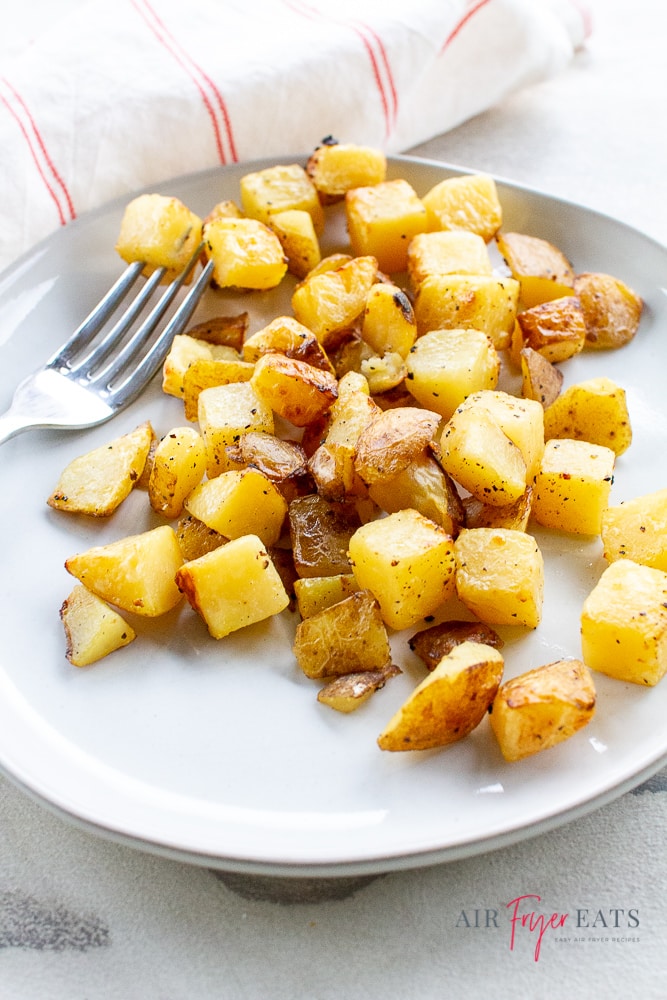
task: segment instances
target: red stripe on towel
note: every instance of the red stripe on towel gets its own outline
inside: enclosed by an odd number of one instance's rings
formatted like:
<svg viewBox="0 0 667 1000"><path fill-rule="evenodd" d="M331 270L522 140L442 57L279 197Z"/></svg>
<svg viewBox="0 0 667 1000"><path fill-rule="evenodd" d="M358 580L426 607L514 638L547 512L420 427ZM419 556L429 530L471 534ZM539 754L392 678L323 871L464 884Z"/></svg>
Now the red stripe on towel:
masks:
<svg viewBox="0 0 667 1000"><path fill-rule="evenodd" d="M9 92L9 98L2 94L2 101L17 124L25 140L36 168L55 206L60 225L65 225L76 218L76 211L68 189L51 156L37 124L24 100L8 80L3 77L2 82Z"/></svg>
<svg viewBox="0 0 667 1000"><path fill-rule="evenodd" d="M385 136L389 137L394 127L398 111L398 97L388 56L383 41L374 29L364 22L329 15L299 0L283 0L286 6L298 15L314 21L324 21L353 31L360 39L368 56L374 81L378 91L385 121Z"/></svg>
<svg viewBox="0 0 667 1000"><path fill-rule="evenodd" d="M210 118L219 159L222 164L232 161L237 162L238 158L231 121L225 101L216 84L198 63L191 56L167 27L147 0L132 0L132 4L145 21L159 42L189 76L199 92L204 106Z"/></svg>
<svg viewBox="0 0 667 1000"><path fill-rule="evenodd" d="M454 28L446 38L440 50L441 55L470 19L481 9L488 4L492 0L476 0L472 5L460 19Z"/></svg>

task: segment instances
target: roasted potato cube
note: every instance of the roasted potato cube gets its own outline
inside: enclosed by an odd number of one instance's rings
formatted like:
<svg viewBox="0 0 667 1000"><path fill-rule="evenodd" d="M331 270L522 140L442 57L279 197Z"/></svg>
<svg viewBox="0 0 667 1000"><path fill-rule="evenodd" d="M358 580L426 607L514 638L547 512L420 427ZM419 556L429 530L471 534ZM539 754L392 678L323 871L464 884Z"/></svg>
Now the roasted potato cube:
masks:
<svg viewBox="0 0 667 1000"><path fill-rule="evenodd" d="M625 390L608 378L599 377L569 386L544 412L544 426L545 438L568 438L587 441L608 447L618 456L628 449L632 440L632 431Z"/></svg>
<svg viewBox="0 0 667 1000"><path fill-rule="evenodd" d="M586 326L584 320L584 315L577 297L570 295L542 303L517 313L517 322L521 332L521 347L531 347L553 363L563 362L581 352L586 343ZM513 346L516 352L518 342Z"/></svg>
<svg viewBox="0 0 667 1000"><path fill-rule="evenodd" d="M448 620L415 633L409 641L409 648L422 660L428 671L433 671L443 657L451 653L453 649L465 642L481 643L496 649L502 649L504 643L498 634L489 626L481 622L457 620Z"/></svg>
<svg viewBox="0 0 667 1000"><path fill-rule="evenodd" d="M246 174L240 180L241 205L246 215L252 218L268 224L274 214L290 210L304 210L310 214L317 234L321 233L324 227L324 213L314 184L302 166L295 163L283 165L279 164Z"/></svg>
<svg viewBox="0 0 667 1000"><path fill-rule="evenodd" d="M294 585L297 607L302 618L307 618L343 600L360 589L355 577L352 573L321 577L305 577L296 579Z"/></svg>
<svg viewBox="0 0 667 1000"><path fill-rule="evenodd" d="M206 449L202 437L193 427L175 427L162 438L155 452L148 488L149 502L154 511L171 519L179 517L182 512L185 499L204 477L206 470Z"/></svg>
<svg viewBox="0 0 667 1000"><path fill-rule="evenodd" d="M143 272L146 276L162 266L167 270L162 279L163 283L171 281L181 273L197 249L202 239L202 220L177 198L154 194L142 194L128 203L124 212L115 250L126 263L142 261L146 266Z"/></svg>
<svg viewBox="0 0 667 1000"><path fill-rule="evenodd" d="M387 167L385 154L380 149L348 143L339 143L335 141L325 141L313 151L306 165L306 171L317 189L321 203L325 205L332 204L343 199L347 191L353 188L376 185L385 180Z"/></svg>
<svg viewBox="0 0 667 1000"><path fill-rule="evenodd" d="M464 513L463 523L469 528L485 527L490 528L510 528L515 530L526 531L529 523L532 504L533 486L528 486L525 492L513 503L501 506L486 504L471 495L463 497L462 502Z"/></svg>
<svg viewBox="0 0 667 1000"><path fill-rule="evenodd" d="M540 469L535 478L531 515L534 520L545 527L574 534L593 535L600 534L603 513L608 505L614 470L615 456L611 449L585 441L566 439L551 439L546 445Z"/></svg>
<svg viewBox="0 0 667 1000"><path fill-rule="evenodd" d="M378 603L368 590L359 590L343 600L301 621L297 627L293 648L297 663L306 676L315 679L320 679L371 670L381 671L391 661L391 652L386 628L381 616Z"/></svg>
<svg viewBox="0 0 667 1000"><path fill-rule="evenodd" d="M344 713L350 713L365 704L374 693L384 687L388 679L401 673L400 668L394 664L390 663L380 670L363 671L334 678L318 692L318 701L337 711Z"/></svg>
<svg viewBox="0 0 667 1000"><path fill-rule="evenodd" d="M498 350L507 348L514 330L517 312L519 285L513 278L498 278L492 275L435 274L425 278L416 291L414 308L419 336L433 330L471 328L485 332Z"/></svg>
<svg viewBox="0 0 667 1000"><path fill-rule="evenodd" d="M281 579L261 539L252 533L235 539L182 566L176 575L176 582L190 604L204 620L212 637L220 639L237 630L271 617L288 608L289 598Z"/></svg>
<svg viewBox="0 0 667 1000"><path fill-rule="evenodd" d="M421 198L428 214L428 229L432 231L439 230L463 230L477 234L487 243L492 239L502 224L502 209L495 182L492 177L484 174L471 174L451 177L439 182Z"/></svg>
<svg viewBox="0 0 667 1000"><path fill-rule="evenodd" d="M261 355L256 363L250 383L258 395L275 413L296 426L303 427L317 420L327 412L338 396L337 381L333 374L304 362L275 353Z"/></svg>
<svg viewBox="0 0 667 1000"><path fill-rule="evenodd" d="M405 180L400 178L349 190L345 196L346 217L350 243L354 254L358 256L369 255L375 257L381 270L390 274L406 271L408 245L413 236L428 229L427 212L412 186Z"/></svg>
<svg viewBox="0 0 667 1000"><path fill-rule="evenodd" d="M241 470L229 470L212 479L204 481L194 488L185 501L186 511L228 539L237 538L246 534L256 534L266 546L274 545L279 539L288 506L282 495L269 479L256 469L249 468Z"/></svg>
<svg viewBox="0 0 667 1000"><path fill-rule="evenodd" d="M179 334L174 337L171 343L169 351L163 364L162 391L182 400L184 393L184 376L189 366L198 360L211 360L213 356L212 345L203 340L198 339L187 334ZM231 356L239 357L235 352L231 352Z"/></svg>
<svg viewBox="0 0 667 1000"><path fill-rule="evenodd" d="M391 751L424 750L449 745L466 737L481 723L498 690L504 670L503 656L497 649L481 643L467 641L458 645L443 657L431 673L421 682L395 714L380 735L377 742L381 749Z"/></svg>
<svg viewBox="0 0 667 1000"><path fill-rule="evenodd" d="M415 407L397 407L379 412L359 435L356 452L355 469L363 481L369 485L391 479L407 468L414 459L420 457L434 437L440 423L439 413Z"/></svg>
<svg viewBox="0 0 667 1000"><path fill-rule="evenodd" d="M189 328L186 332L189 337L199 340L217 347L229 347L240 353L249 324L249 315L247 311L234 315L221 315L213 316L201 321Z"/></svg>
<svg viewBox="0 0 667 1000"><path fill-rule="evenodd" d="M74 666L81 667L87 666L101 659L117 649L124 647L134 640L136 633L120 614L81 584L77 584L59 610L66 637L66 657Z"/></svg>
<svg viewBox="0 0 667 1000"><path fill-rule="evenodd" d="M640 564L628 558L622 558L606 568L596 585L584 601L581 618L582 655L585 663L592 669L625 682L653 686L659 682L667 671L667 575L664 571Z"/></svg>
<svg viewBox="0 0 667 1000"><path fill-rule="evenodd" d="M522 381L522 397L539 402L546 409L555 401L560 393L564 377L562 371L540 353L529 347L522 347L519 352Z"/></svg>
<svg viewBox="0 0 667 1000"><path fill-rule="evenodd" d="M205 359L201 358L192 362L183 374L183 394L184 414L187 420L197 421L199 413L199 396L204 389L226 384L250 381L254 372L254 365L239 359L219 358Z"/></svg>
<svg viewBox="0 0 667 1000"><path fill-rule="evenodd" d="M411 241L408 249L407 270L411 285L415 290L428 276L456 274L491 275L492 271L491 261L486 243L482 237L475 233L462 230L458 231L448 231L444 230L418 234Z"/></svg>
<svg viewBox="0 0 667 1000"><path fill-rule="evenodd" d="M350 328L363 312L369 291L377 279L378 269L377 260L369 255L355 258L334 268L326 270L317 270L306 277L295 289L291 301L295 317L302 324L312 331L325 348L329 347L341 332Z"/></svg>
<svg viewBox="0 0 667 1000"><path fill-rule="evenodd" d="M495 389L498 383L500 368L499 355L488 336L479 329L448 329L431 331L419 337L407 358L407 389L421 405L437 412L447 421L462 401L472 393L482 389Z"/></svg>
<svg viewBox="0 0 667 1000"><path fill-rule="evenodd" d="M232 199L224 199L216 204L207 214L204 219L204 224L217 218L227 218L225 217L239 218L243 217L243 213L237 204Z"/></svg>
<svg viewBox="0 0 667 1000"><path fill-rule="evenodd" d="M197 558L227 542L226 538L190 514L184 514L179 520L175 529L177 538L184 560L189 561Z"/></svg>
<svg viewBox="0 0 667 1000"><path fill-rule="evenodd" d="M485 408L489 412L507 436L519 449L525 461L527 479L530 483L539 468L544 450L544 412L542 406L535 401L520 398L502 390L481 390L469 395L458 410Z"/></svg>
<svg viewBox="0 0 667 1000"><path fill-rule="evenodd" d="M605 559L611 562L625 558L667 572L667 488L639 496L614 506L609 506L602 512L601 531Z"/></svg>
<svg viewBox="0 0 667 1000"><path fill-rule="evenodd" d="M334 372L331 363L321 344L312 332L292 317L288 316L278 316L246 340L243 346L243 356L245 361L255 363L263 354L276 352L295 359L306 362L325 371Z"/></svg>
<svg viewBox="0 0 667 1000"><path fill-rule="evenodd" d="M461 404L444 427L440 442L442 466L452 479L483 503L495 506L503 506L516 502L525 492L528 484L525 458L521 451L500 426L494 415L483 406L472 407Z"/></svg>
<svg viewBox="0 0 667 1000"><path fill-rule="evenodd" d="M455 541L456 571L456 591L461 602L482 621L491 625L512 625L534 628L539 624L542 614L544 586L544 560L536 540L526 532L509 529L475 528L462 530Z"/></svg>
<svg viewBox="0 0 667 1000"><path fill-rule="evenodd" d="M150 422L144 422L132 431L72 460L61 473L55 488L47 500L48 505L54 509L75 513L81 513L97 517L106 517L112 514L135 487L143 471L153 439L153 429Z"/></svg>
<svg viewBox="0 0 667 1000"><path fill-rule="evenodd" d="M288 262L288 271L300 279L304 278L320 261L321 257L320 245L311 213L303 209L290 209L270 214L269 222L270 228L275 232L279 239Z"/></svg>
<svg viewBox="0 0 667 1000"><path fill-rule="evenodd" d="M207 450L207 475L211 478L233 467L226 450L228 446L237 443L242 434L252 431L274 434L274 419L272 409L256 392L250 382L241 382L204 389L199 395L198 408L198 420Z"/></svg>
<svg viewBox="0 0 667 1000"><path fill-rule="evenodd" d="M412 306L405 292L391 282L382 282L372 286L367 296L361 331L362 338L379 356L389 352L398 354L405 359L416 338L416 323Z"/></svg>
<svg viewBox="0 0 667 1000"><path fill-rule="evenodd" d="M296 442L279 438L274 435L258 432L249 432L241 436L237 444L228 448L228 455L233 462L243 467L253 467L263 473L278 489L288 501L305 492L312 492L312 481L307 468L307 458L302 445Z"/></svg>
<svg viewBox="0 0 667 1000"><path fill-rule="evenodd" d="M586 329L586 344L589 348L602 349L611 349L620 347L632 340L638 330L643 308L643 301L636 292L619 279L607 274L596 272L586 272L576 276L574 285L575 293L579 299L583 313Z"/></svg>
<svg viewBox="0 0 667 1000"><path fill-rule="evenodd" d="M543 750L548 749L568 739L590 722L595 712L596 694L590 671L581 661L573 659L557 661L526 672L505 682L494 699L490 718L491 726L504 758L512 763Z"/></svg>
<svg viewBox="0 0 667 1000"><path fill-rule="evenodd" d="M371 591L379 602L383 619L389 627L398 630L409 627L435 611L454 592L455 560L453 539L441 527L414 510L400 511L362 525L354 532L349 543L349 556L354 574L360 586Z"/></svg>
<svg viewBox="0 0 667 1000"><path fill-rule="evenodd" d="M329 423L323 442L312 456L311 467L318 486L318 491L330 499L343 499L349 495L358 495L364 492L365 488L355 469L355 459L360 435L375 417L382 411L370 397L366 377L352 371L342 377L338 386L338 397L329 411Z"/></svg>
<svg viewBox="0 0 667 1000"><path fill-rule="evenodd" d="M361 523L356 507L352 504L331 502L316 494L294 499L289 505L288 514L290 534L295 565L300 577L332 576L350 573L350 565L347 553L350 538Z"/></svg>
<svg viewBox="0 0 667 1000"><path fill-rule="evenodd" d="M496 233L496 242L500 253L509 267L513 277L519 281L521 288L520 297L524 308L529 309L544 302L573 294L574 278L574 271L569 261L561 250L546 240L527 234L512 232Z"/></svg>
<svg viewBox="0 0 667 1000"><path fill-rule="evenodd" d="M208 223L204 228L205 251L208 258L214 261L212 283L219 288L237 288L251 290L265 290L273 288L280 284L287 270L287 261L280 240L268 226L254 218L217 218Z"/></svg>
<svg viewBox="0 0 667 1000"><path fill-rule="evenodd" d="M173 528L166 524L142 533L126 537L106 545L93 547L66 560L65 568L94 594L121 609L146 617L155 617L170 611L182 598L174 581L175 575L184 560Z"/></svg>
<svg viewBox="0 0 667 1000"><path fill-rule="evenodd" d="M409 463L407 467L391 478L379 480L369 487L369 496L385 513L395 513L404 509L413 509L442 527L449 534L455 537L466 517L461 500L451 479L429 451L425 451Z"/></svg>

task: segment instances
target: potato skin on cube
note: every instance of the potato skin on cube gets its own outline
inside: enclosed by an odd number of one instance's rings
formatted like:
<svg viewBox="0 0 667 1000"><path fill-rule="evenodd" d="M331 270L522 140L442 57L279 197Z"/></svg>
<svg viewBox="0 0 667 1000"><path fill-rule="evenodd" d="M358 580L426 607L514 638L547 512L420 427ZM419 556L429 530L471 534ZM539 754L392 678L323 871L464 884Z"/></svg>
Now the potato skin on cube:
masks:
<svg viewBox="0 0 667 1000"><path fill-rule="evenodd" d="M565 361L581 352L586 344L586 326L583 312L577 297L570 295L542 303L519 312L517 316L517 323L521 333L521 348L529 347L537 351L553 364ZM515 352L518 345L514 343Z"/></svg>
<svg viewBox="0 0 667 1000"><path fill-rule="evenodd" d="M544 588L544 560L536 540L524 531L502 528L469 528L461 531L455 542L456 568L456 588L459 598L482 622L492 625L512 625L535 629L541 620Z"/></svg>
<svg viewBox="0 0 667 1000"><path fill-rule="evenodd" d="M353 572L360 586L371 591L378 600L385 623L393 629L399 630L412 626L436 610L455 590L455 560L453 539L441 527L413 510L403 510L363 525L352 535L349 545L349 555Z"/></svg>
<svg viewBox="0 0 667 1000"><path fill-rule="evenodd" d="M589 348L601 350L619 348L633 339L638 330L643 308L643 301L637 293L617 277L598 272L584 272L575 277L574 290L580 301L586 327L586 343Z"/></svg>
<svg viewBox="0 0 667 1000"><path fill-rule="evenodd" d="M384 669L391 660L391 652L387 633L378 603L369 590L359 590L341 601L305 619L297 626L293 648L297 663L307 677L317 679L339 676L363 671Z"/></svg>
<svg viewBox="0 0 667 1000"><path fill-rule="evenodd" d="M521 301L524 308L529 309L544 302L574 294L574 271L569 261L559 249L548 241L532 235L514 232L496 233L496 243L499 251L510 269L512 276L521 283Z"/></svg>
<svg viewBox="0 0 667 1000"><path fill-rule="evenodd" d="M315 367L305 362L278 354L267 353L258 359L250 382L257 393L273 411L296 426L304 427L322 417L331 407L338 395L337 380L331 373Z"/></svg>
<svg viewBox="0 0 667 1000"><path fill-rule="evenodd" d="M369 485L390 479L406 469L414 459L420 456L433 438L440 423L440 414L428 410L410 407L398 407L379 412L368 424L359 436L356 449L355 468L362 480Z"/></svg>
<svg viewBox="0 0 667 1000"><path fill-rule="evenodd" d="M391 719L377 740L380 749L391 751L425 750L449 745L467 737L482 721L497 692L502 679L504 664L503 656L496 648L477 642L465 641L447 653L429 675L421 682Z"/></svg>
<svg viewBox="0 0 667 1000"><path fill-rule="evenodd" d="M581 618L582 658L591 669L626 682L650 686L656 685L667 672L667 573L623 558L608 566L584 602Z"/></svg>
<svg viewBox="0 0 667 1000"><path fill-rule="evenodd" d="M169 611L179 603L181 595L174 581L175 574L183 562L183 557L173 528L169 525L163 525L139 534L126 537L106 545L93 547L66 560L65 568L98 597L122 609L146 617L156 617Z"/></svg>
<svg viewBox="0 0 667 1000"><path fill-rule="evenodd" d="M109 517L130 493L137 483L144 469L154 437L152 425L147 420L132 431L72 460L61 473L55 488L47 500L48 505L54 509L98 517Z"/></svg>
<svg viewBox="0 0 667 1000"><path fill-rule="evenodd" d="M258 536L250 534L236 539L182 566L176 575L176 583L192 607L204 620L212 637L219 640L234 631L274 616L289 606L289 596L265 546Z"/></svg>
<svg viewBox="0 0 667 1000"><path fill-rule="evenodd" d="M77 584L59 610L66 637L66 657L74 666L81 667L87 666L101 659L117 649L124 647L134 640L136 634L132 627L111 607L81 584Z"/></svg>
<svg viewBox="0 0 667 1000"><path fill-rule="evenodd" d="M490 723L504 758L509 762L517 761L558 744L572 736L591 721L596 708L596 693L590 669L578 659L557 661L526 672L504 683L492 703Z"/></svg>
<svg viewBox="0 0 667 1000"><path fill-rule="evenodd" d="M389 663L383 669L358 672L334 678L319 691L317 698L319 702L337 711L347 714L356 710L368 701L373 694L384 686L388 679L401 673L400 668L394 664Z"/></svg>

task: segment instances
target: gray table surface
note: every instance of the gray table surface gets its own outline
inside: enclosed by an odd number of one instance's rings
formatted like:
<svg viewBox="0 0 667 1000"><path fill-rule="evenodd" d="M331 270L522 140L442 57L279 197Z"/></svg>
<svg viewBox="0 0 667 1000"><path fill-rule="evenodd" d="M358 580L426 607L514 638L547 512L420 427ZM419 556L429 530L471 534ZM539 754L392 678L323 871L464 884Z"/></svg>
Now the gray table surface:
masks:
<svg viewBox="0 0 667 1000"><path fill-rule="evenodd" d="M365 884L337 884L338 898L322 899L321 887L296 883L291 889L246 878L222 879L209 871L146 854L78 830L0 778L0 1000L176 1000L182 998L374 998L398 996L439 999L451 996L514 998L664 997L667 865L667 767L630 793L582 818L509 848L459 862L382 876ZM495 173L608 213L667 243L667 200L665 196L667 72L664 60L667 12L654 0L591 0L595 33L565 73L521 92L471 121L408 152ZM566 929L545 933L538 961L534 961L537 930L511 938L505 905L522 893L536 893L547 912L570 915ZM34 29L77 5L73 0L33 0L11 14L0 57L19 51Z"/></svg>

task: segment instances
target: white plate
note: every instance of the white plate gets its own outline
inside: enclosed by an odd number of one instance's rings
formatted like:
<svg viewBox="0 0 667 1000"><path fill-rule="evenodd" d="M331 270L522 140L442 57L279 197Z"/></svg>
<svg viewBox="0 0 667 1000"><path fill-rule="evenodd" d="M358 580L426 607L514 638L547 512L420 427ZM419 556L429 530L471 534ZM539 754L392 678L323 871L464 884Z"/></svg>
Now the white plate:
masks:
<svg viewBox="0 0 667 1000"><path fill-rule="evenodd" d="M423 672L400 636L394 657L406 670L357 713L346 717L317 704L315 684L299 674L289 648L295 618L288 614L215 643L189 607L156 622L139 622L140 637L128 648L85 670L67 663L58 609L74 583L62 566L67 555L152 525L144 493L137 492L104 524L55 512L44 503L66 461L149 417L160 434L183 421L180 403L161 394L158 379L133 408L101 428L77 433L29 432L5 444L0 455L0 507L4 527L0 611L0 766L18 784L61 813L106 836L175 857L232 871L293 875L372 873L453 859L507 844L579 816L630 788L659 767L667 754L667 683L649 690L598 677L598 710L591 725L561 746L512 766L503 762L486 721L466 741L440 752L385 754L376 747L377 734ZM622 351L586 354L563 366L567 383L604 373L627 390L635 437L631 450L617 462L614 501L666 486L667 412L664 389L667 251L641 234L605 216L499 180L506 229L533 232L559 244L579 270L604 270L625 279L647 303L639 335ZM125 198L63 229L0 278L0 408L6 406L19 379L49 355L92 306L121 268L113 248L124 204ZM535 632L519 635L505 630L506 677L560 657L580 655L579 616L582 602L603 569L600 542L540 532L547 568L544 620ZM180 178L154 189L179 196L203 215L221 198L238 198L238 182L247 165ZM288 304L281 292L259 313L257 297L210 294L203 312L252 310L254 329ZM395 157L390 174L405 176L420 193L458 169L431 162Z"/></svg>

